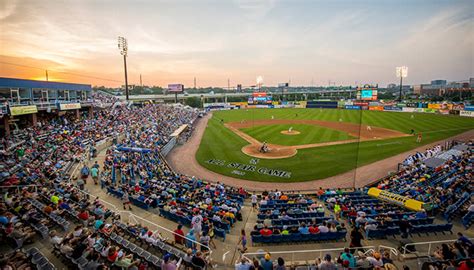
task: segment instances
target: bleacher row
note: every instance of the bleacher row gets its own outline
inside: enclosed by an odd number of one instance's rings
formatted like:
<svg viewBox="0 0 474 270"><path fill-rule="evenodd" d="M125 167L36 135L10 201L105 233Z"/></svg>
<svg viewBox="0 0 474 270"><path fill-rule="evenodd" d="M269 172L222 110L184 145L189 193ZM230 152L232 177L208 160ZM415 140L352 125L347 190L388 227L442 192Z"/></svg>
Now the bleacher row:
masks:
<svg viewBox="0 0 474 270"><path fill-rule="evenodd" d="M128 198L132 204L145 210L149 210L151 206L143 201L136 199L133 196L129 195ZM113 188L114 187L107 187L107 193L111 195L120 199L122 199L124 194L125 193L121 191Z"/></svg>
<svg viewBox="0 0 474 270"><path fill-rule="evenodd" d="M97 231L94 226L89 226L90 230L97 232L106 241L108 241L118 246L123 250L133 254L135 258L139 258L149 263L149 267L153 266L156 270L161 268L162 259L158 255L162 256L168 253L178 260L183 257L186 253L173 245L164 241L156 241L156 243L152 244L140 239L137 231L133 232L129 229L128 225L118 220L114 220L113 222L116 226L116 232L108 233ZM58 246L54 246L54 254L63 259L63 262L70 267L73 266L84 270L89 262L85 255L78 258L73 258L66 254L62 253ZM98 242L94 246L95 251L102 254L106 251L104 246ZM29 200L38 207L42 207L41 203L35 200ZM41 193L40 199L44 199L48 198ZM75 213L71 211L69 214Z"/></svg>
<svg viewBox="0 0 474 270"><path fill-rule="evenodd" d="M64 218L53 213L49 214L43 212L43 210L45 206L44 204L34 199L29 199L29 201L36 209L42 213L47 217L53 221L55 223L61 227L64 231L68 231L69 230L70 222L65 219Z"/></svg>
<svg viewBox="0 0 474 270"><path fill-rule="evenodd" d="M31 259L31 263L39 270L50 270L57 269L50 261L46 256L35 247L32 247L28 249L23 252L27 255L27 257Z"/></svg>
<svg viewBox="0 0 474 270"><path fill-rule="evenodd" d="M158 208L161 216L186 226L191 226L191 218L196 214L192 210L197 206L189 204L187 199L183 199L180 195L190 192L198 190L207 192L212 200L213 209L201 209L203 216L208 218L214 225L214 234L225 239L226 233L229 233L232 225L236 222L235 218L227 217L227 222L220 221L212 219L213 215L219 210L214 208L224 201L226 205L233 205L239 212L245 198L239 194L233 194L226 191L225 196L217 197L213 191L204 189L206 183L198 182L197 186L191 182L191 179L186 177L177 178L173 181L168 178L173 175L165 172L154 171L149 168L158 168L157 163L168 171L173 171L166 164L159 153L149 152L151 153L140 153L138 157L141 159L133 166L126 165L125 175L122 170L117 170L115 165L108 164L112 170L112 180L116 173L120 172L123 186L118 188L107 186L107 193L118 198L122 199L124 195L123 188L129 188L138 185L143 192L140 197L129 195L129 201L134 205L146 210L153 208ZM161 181L161 185L174 185L179 184L180 190L165 190L174 195L172 199L161 197L149 198L150 191L160 195L161 191L151 191L151 185L149 179ZM172 200L176 202L182 213L179 215L163 209ZM113 162L122 162L122 167L127 163L129 152L121 156L114 153ZM143 173L136 173L132 167L141 168ZM147 180L143 178L142 174L146 174ZM142 170L146 168L146 173ZM138 155L136 152L132 155Z"/></svg>
<svg viewBox="0 0 474 270"><path fill-rule="evenodd" d="M409 233L412 237L415 233L420 237L422 233L428 235L433 232L436 236L438 232L444 234L448 232L452 233L453 224L448 223L446 224L433 224L417 225L413 225ZM386 228L371 230L367 230L367 238L372 239L378 239L387 238L387 236L391 236L395 238L396 236L401 235L400 227L388 227Z"/></svg>
<svg viewBox="0 0 474 270"><path fill-rule="evenodd" d="M182 216L175 214L172 213L163 209L160 209L160 214L164 217L177 223L189 227L191 226L191 218ZM226 233L230 233L231 225L229 224L224 223L215 221L212 221L215 227L214 228L214 232L216 236L221 237L224 241L226 237ZM204 230L208 229L205 225Z"/></svg>
<svg viewBox="0 0 474 270"><path fill-rule="evenodd" d="M375 184L380 188L427 203L430 203L435 211L441 210L444 218L450 222L463 211L465 206L469 203L472 196L473 196L471 180L473 177L472 170L465 168L472 168L474 164L474 153L471 145L465 144L461 144L453 147L453 149L440 153L437 158L441 157L446 162L437 168L432 168L425 166L421 163L416 163L410 167L403 169L394 176L383 179ZM465 219L463 221L465 225L472 223L470 215L464 215Z"/></svg>
<svg viewBox="0 0 474 270"><path fill-rule="evenodd" d="M326 242L343 240L346 241L346 237L347 231L343 231L339 232L333 232L314 234L308 234L294 233L286 235L272 235L268 236L258 235L252 235L251 238L253 244L260 244L258 243L268 244L272 243L273 244L283 243L288 244L288 243L309 242Z"/></svg>
<svg viewBox="0 0 474 270"><path fill-rule="evenodd" d="M192 226L191 225L191 218L178 215L166 211L161 207L158 212L164 217L168 219L188 227ZM231 225L223 222L213 221L215 226L214 231L216 235L224 239L226 238L226 233L230 232ZM150 209L149 205L144 202L129 196L129 199L132 204L146 210ZM108 187L107 190L108 193L120 199L123 198L124 193L111 187Z"/></svg>
<svg viewBox="0 0 474 270"><path fill-rule="evenodd" d="M296 218L294 219L303 218L315 218L322 217L324 216L324 212L304 212L300 214L299 213L287 214L292 218ZM272 214L268 215L263 213L259 213L258 215L257 213L257 218L260 220L267 218L274 219L279 219L279 215L277 214Z"/></svg>
<svg viewBox="0 0 474 270"><path fill-rule="evenodd" d="M329 209L332 209L333 201L331 198L335 198L340 200L341 204L350 203L353 209L357 212L357 216L349 216L349 210L341 211L341 216L348 218L349 221L356 226L362 227L366 224L360 224L356 221L361 217L361 211L364 215L362 216L365 223L371 223L376 224L377 228L368 230L365 232L368 239L376 239L387 238L387 236L395 237L402 234L399 224L403 220L409 223L411 227L409 231L410 235L417 235L435 233L433 234L450 232L452 235L452 229L453 225L451 223L441 224L433 224L434 220L434 217L419 218L412 217L417 213L405 210L403 207L388 205L388 207L383 207L384 211L380 213L369 205L376 206L385 205L386 203L377 200L376 204L371 202L368 206L366 203L371 198L362 192L357 191L341 194L325 194L320 197L325 199ZM395 211L395 213L387 213L388 209ZM362 200L364 203L361 205L357 204Z"/></svg>

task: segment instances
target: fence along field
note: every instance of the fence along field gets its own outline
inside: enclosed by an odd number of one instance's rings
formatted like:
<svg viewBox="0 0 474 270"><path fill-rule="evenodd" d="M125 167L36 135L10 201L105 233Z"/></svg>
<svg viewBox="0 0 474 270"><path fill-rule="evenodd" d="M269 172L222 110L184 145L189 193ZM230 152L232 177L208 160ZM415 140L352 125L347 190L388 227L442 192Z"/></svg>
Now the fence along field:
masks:
<svg viewBox="0 0 474 270"><path fill-rule="evenodd" d="M474 119L455 116L418 113L406 113L325 109L252 109L246 110L217 111L209 121L201 142L196 158L202 166L212 171L225 175L250 180L272 182L294 182L321 179L340 174L361 166L434 142L454 136L474 128ZM308 120L332 122L331 130L342 131L337 126L358 125L361 134L357 134L346 132L348 136L360 138L366 132L369 125L374 132L379 128L399 134L390 138L378 138L371 140L350 139L343 143L337 139L330 141L324 137L320 140L327 144L335 143L331 145L297 149L297 152L286 158L268 159L256 155L252 156L244 153L242 149L250 144L249 140L255 140L260 142L266 138L273 142L280 128L276 127L273 133L263 134L258 133L262 126L257 123L269 122L273 119L278 126L278 120L292 126L292 120L295 124ZM413 130L415 134L422 133L422 143L416 142L416 136L410 134ZM243 134L238 134L228 126L233 124ZM305 127L304 134L311 134L312 130ZM323 127L315 126L314 132L319 132ZM239 129L238 123L247 124ZM265 125L271 129L273 125ZM264 128L260 133L266 133ZM319 138L312 138L313 142ZM245 140L245 136L251 137Z"/></svg>

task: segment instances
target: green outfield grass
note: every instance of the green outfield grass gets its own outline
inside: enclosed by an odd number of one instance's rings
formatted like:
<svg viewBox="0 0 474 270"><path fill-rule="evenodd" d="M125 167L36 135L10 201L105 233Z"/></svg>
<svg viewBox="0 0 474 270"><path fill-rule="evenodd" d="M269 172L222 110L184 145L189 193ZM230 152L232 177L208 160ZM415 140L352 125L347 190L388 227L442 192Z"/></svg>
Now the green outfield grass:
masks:
<svg viewBox="0 0 474 270"><path fill-rule="evenodd" d="M213 118L209 120L208 125L202 139L196 158L201 165L215 172L233 177L258 181L279 182L291 182L321 179L343 173L355 168L401 153L420 146L456 135L474 128L474 119L466 117L417 113L385 112L326 109L328 110L312 109L251 109L214 112ZM313 119L338 122L340 118L344 122L359 123L401 131L408 134L412 129L423 134L423 143L416 143L415 136L330 146L298 150L297 154L290 158L273 160L259 159L256 164L251 164L252 157L248 156L241 152L241 148L248 143L223 125L220 121L229 122L238 122L244 119L248 121L273 118L278 119ZM292 176L282 173L279 177L268 174L268 169L290 172ZM243 164L255 166L255 171L246 167L235 168ZM262 135L257 133L251 135L257 138Z"/></svg>
<svg viewBox="0 0 474 270"><path fill-rule="evenodd" d="M344 132L327 128L312 125L302 124L277 124L273 125L263 125L240 129L261 142L265 141L272 144L284 145L288 146L309 144L352 139L355 138ZM291 126L293 130L301 132L300 134L294 135L286 135L281 133L281 131L288 130Z"/></svg>

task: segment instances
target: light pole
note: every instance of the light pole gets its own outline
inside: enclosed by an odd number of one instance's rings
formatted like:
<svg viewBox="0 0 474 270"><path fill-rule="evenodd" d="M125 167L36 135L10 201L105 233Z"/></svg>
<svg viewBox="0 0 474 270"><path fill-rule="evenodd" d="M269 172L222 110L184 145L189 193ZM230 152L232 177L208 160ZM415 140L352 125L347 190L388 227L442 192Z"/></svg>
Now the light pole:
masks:
<svg viewBox="0 0 474 270"><path fill-rule="evenodd" d="M400 103L402 100L402 86L403 78L407 77L408 69L406 66L402 66L400 67L396 67L396 74L400 79L400 83L399 98Z"/></svg>
<svg viewBox="0 0 474 270"><path fill-rule="evenodd" d="M127 74L127 67L126 60L128 49L128 44L126 38L119 36L118 39L118 47L120 51L121 55L123 55L124 61L125 82L125 86L126 98L127 102L129 99L128 81Z"/></svg>
<svg viewBox="0 0 474 270"><path fill-rule="evenodd" d="M263 78L262 76L258 76L256 80L258 88L258 90L259 92L263 83Z"/></svg>

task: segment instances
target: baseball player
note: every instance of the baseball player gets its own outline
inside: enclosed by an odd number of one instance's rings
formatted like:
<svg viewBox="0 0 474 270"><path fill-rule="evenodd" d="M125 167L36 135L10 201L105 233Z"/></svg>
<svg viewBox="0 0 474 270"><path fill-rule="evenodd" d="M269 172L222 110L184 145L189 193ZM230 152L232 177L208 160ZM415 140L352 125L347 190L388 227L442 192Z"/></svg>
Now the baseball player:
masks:
<svg viewBox="0 0 474 270"><path fill-rule="evenodd" d="M418 133L416 142L419 143L421 143L422 139L422 133Z"/></svg>

